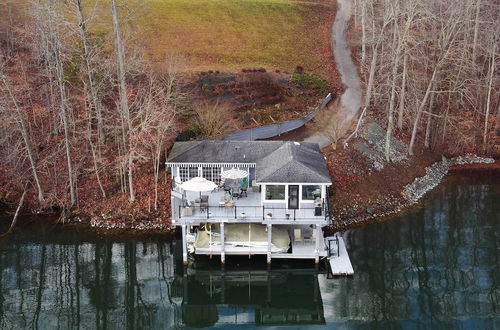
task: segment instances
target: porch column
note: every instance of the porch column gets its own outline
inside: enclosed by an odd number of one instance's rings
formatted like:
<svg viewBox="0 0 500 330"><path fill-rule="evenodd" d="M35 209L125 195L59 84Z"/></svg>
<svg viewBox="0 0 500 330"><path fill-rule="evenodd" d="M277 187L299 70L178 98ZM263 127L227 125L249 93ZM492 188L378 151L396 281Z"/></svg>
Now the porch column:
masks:
<svg viewBox="0 0 500 330"><path fill-rule="evenodd" d="M316 224L314 230L316 230L316 241L315 256L315 263L318 264L319 264L319 252L321 235L321 227L317 225Z"/></svg>
<svg viewBox="0 0 500 330"><path fill-rule="evenodd" d="M271 253L272 235L272 226L271 224L267 224L268 242L267 259L267 264L271 264Z"/></svg>
<svg viewBox="0 0 500 330"><path fill-rule="evenodd" d="M224 265L225 263L225 236L224 231L225 225L222 221L220 224L220 235L221 253L221 264Z"/></svg>
<svg viewBox="0 0 500 330"><path fill-rule="evenodd" d="M183 262L186 267L188 265L187 250L187 240L186 233L187 235L186 225L184 224L180 227L182 227L182 239L183 257Z"/></svg>
<svg viewBox="0 0 500 330"><path fill-rule="evenodd" d="M174 199L176 197L172 196L171 197L171 212L172 216L171 221L173 223L175 223L176 220L179 216L179 214L177 214L178 209L176 207Z"/></svg>

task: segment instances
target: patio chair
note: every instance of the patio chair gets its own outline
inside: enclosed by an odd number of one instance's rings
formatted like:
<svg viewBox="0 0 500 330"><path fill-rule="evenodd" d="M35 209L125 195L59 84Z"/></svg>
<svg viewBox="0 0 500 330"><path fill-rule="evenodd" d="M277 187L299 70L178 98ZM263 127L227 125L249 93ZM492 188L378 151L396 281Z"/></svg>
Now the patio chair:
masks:
<svg viewBox="0 0 500 330"><path fill-rule="evenodd" d="M226 179L222 178L219 183L217 187L216 188L215 187L213 191L215 192L216 191L220 191L221 189L225 189L225 180Z"/></svg>
<svg viewBox="0 0 500 330"><path fill-rule="evenodd" d="M241 187L243 188L240 188L240 197L243 197L243 194L245 197L249 197L247 195L247 190L246 186L245 188Z"/></svg>
<svg viewBox="0 0 500 330"><path fill-rule="evenodd" d="M200 209L203 211L207 209L208 209L208 202L209 196L207 195L202 195L200 199Z"/></svg>
<svg viewBox="0 0 500 330"><path fill-rule="evenodd" d="M303 241L306 242L311 242L312 238L312 234L315 232L311 231L307 231L307 229L304 233L303 237Z"/></svg>

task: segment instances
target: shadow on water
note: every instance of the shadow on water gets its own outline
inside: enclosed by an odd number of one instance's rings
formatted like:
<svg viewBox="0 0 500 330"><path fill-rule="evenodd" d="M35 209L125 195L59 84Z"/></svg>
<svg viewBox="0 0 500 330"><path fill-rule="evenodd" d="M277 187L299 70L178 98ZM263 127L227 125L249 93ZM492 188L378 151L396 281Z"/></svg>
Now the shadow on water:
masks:
<svg viewBox="0 0 500 330"><path fill-rule="evenodd" d="M268 326L369 328L397 329L402 328L457 328L494 329L500 327L500 259L500 183L489 180L449 177L447 182L429 195L421 209L390 221L351 231L346 240L355 270L354 278L326 279L326 275L308 263L276 263L268 270L263 259L229 258L225 268L221 269L217 259L199 258L186 269L182 265L178 242L159 238L145 240L100 238L73 230L61 230L43 223L32 223L0 243L0 328L125 329L163 329L181 327L263 327Z"/></svg>

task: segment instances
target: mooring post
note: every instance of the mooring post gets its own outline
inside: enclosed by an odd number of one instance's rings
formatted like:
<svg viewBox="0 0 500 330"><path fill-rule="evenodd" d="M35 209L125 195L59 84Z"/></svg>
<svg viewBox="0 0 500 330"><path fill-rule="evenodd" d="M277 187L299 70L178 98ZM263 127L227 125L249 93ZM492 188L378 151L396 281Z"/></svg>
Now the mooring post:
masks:
<svg viewBox="0 0 500 330"><path fill-rule="evenodd" d="M314 226L316 227L312 230L316 230L316 238L315 255L316 253L315 260L315 264L318 265L319 263L319 246L321 233L321 227L320 227L317 225Z"/></svg>
<svg viewBox="0 0 500 330"><path fill-rule="evenodd" d="M223 222L221 222L220 225L220 235L221 253L221 264L224 265L225 263L225 237L224 230L225 226Z"/></svg>
<svg viewBox="0 0 500 330"><path fill-rule="evenodd" d="M188 264L187 251L187 234L186 225L184 224L180 227L182 227L182 238L183 256L183 260L184 266L187 266Z"/></svg>
<svg viewBox="0 0 500 330"><path fill-rule="evenodd" d="M272 235L272 225L270 224L267 225L268 238L268 242L267 259L267 264L270 265L271 263L271 253Z"/></svg>

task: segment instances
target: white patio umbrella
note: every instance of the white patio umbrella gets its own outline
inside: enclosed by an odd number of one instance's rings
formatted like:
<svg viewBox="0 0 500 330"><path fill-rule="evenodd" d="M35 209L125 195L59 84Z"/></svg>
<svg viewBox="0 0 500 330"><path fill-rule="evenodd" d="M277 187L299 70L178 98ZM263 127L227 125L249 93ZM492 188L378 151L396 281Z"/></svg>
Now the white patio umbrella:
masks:
<svg viewBox="0 0 500 330"><path fill-rule="evenodd" d="M181 188L185 190L190 191L200 192L201 196L201 192L210 191L216 188L218 186L213 182L208 180L202 177L195 177L185 182L181 185Z"/></svg>
<svg viewBox="0 0 500 330"><path fill-rule="evenodd" d="M246 171L235 168L232 168L232 169L225 171L224 170L221 174L221 177L225 179L240 179L244 178L248 176L248 172Z"/></svg>

